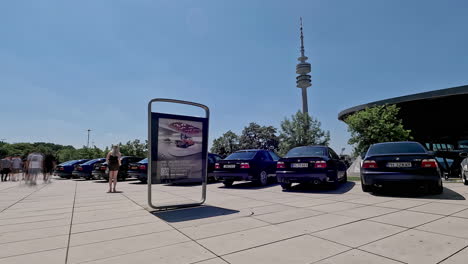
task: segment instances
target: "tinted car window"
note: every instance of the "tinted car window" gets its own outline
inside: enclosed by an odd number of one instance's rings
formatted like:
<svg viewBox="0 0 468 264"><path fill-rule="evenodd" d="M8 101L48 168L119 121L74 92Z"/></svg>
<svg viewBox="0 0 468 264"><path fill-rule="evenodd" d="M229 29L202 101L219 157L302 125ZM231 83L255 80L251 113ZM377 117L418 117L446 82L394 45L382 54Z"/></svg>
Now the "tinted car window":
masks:
<svg viewBox="0 0 468 264"><path fill-rule="evenodd" d="M101 159L93 159L95 160L90 160L82 164L83 165L91 165L99 161Z"/></svg>
<svg viewBox="0 0 468 264"><path fill-rule="evenodd" d="M395 154L414 153L419 153L423 154L427 152L426 151L423 146L418 143L412 142L400 142L396 143L384 143L372 145L369 149L367 155L391 154Z"/></svg>
<svg viewBox="0 0 468 264"><path fill-rule="evenodd" d="M328 156L328 154L326 148L322 147L298 147L290 150L285 156L285 158L298 157L319 157Z"/></svg>
<svg viewBox="0 0 468 264"><path fill-rule="evenodd" d="M339 159L339 157L333 149L329 148L329 152L331 156L331 158L335 159Z"/></svg>
<svg viewBox="0 0 468 264"><path fill-rule="evenodd" d="M269 153L274 161L277 161L281 158L272 151L269 152Z"/></svg>
<svg viewBox="0 0 468 264"><path fill-rule="evenodd" d="M258 152L254 151L247 151L243 152L237 152L233 153L226 158L225 160L246 160L253 159L255 155Z"/></svg>
<svg viewBox="0 0 468 264"><path fill-rule="evenodd" d="M260 160L271 161L272 159L270 155L266 152L265 151L261 151L260 153L259 151L258 157Z"/></svg>

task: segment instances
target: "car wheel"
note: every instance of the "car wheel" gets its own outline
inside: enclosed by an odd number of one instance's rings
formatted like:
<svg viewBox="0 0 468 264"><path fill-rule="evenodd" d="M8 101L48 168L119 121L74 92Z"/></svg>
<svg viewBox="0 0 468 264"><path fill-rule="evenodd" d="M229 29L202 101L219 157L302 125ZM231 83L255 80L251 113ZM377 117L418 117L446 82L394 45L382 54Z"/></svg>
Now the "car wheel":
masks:
<svg viewBox="0 0 468 264"><path fill-rule="evenodd" d="M266 171L261 171L259 175L259 183L262 187L263 186L267 185L268 181L268 175Z"/></svg>
<svg viewBox="0 0 468 264"><path fill-rule="evenodd" d="M468 180L465 172L463 170L462 174L462 178L464 185L468 185Z"/></svg>
<svg viewBox="0 0 468 264"><path fill-rule="evenodd" d="M372 187L371 185L367 185L361 182L362 191L365 192L370 192L372 191Z"/></svg>
<svg viewBox="0 0 468 264"><path fill-rule="evenodd" d="M227 187L231 187L233 185L233 181L229 180L224 180L226 181L223 181L224 186Z"/></svg>
<svg viewBox="0 0 468 264"><path fill-rule="evenodd" d="M346 183L347 181L347 173L346 171L342 180L343 183Z"/></svg>
<svg viewBox="0 0 468 264"><path fill-rule="evenodd" d="M281 183L281 185L282 189L286 191L291 189L292 184L290 183Z"/></svg>
<svg viewBox="0 0 468 264"><path fill-rule="evenodd" d="M441 183L440 185L438 184L434 186L432 192L432 194L439 195L437 194L442 194L443 192L443 186Z"/></svg>

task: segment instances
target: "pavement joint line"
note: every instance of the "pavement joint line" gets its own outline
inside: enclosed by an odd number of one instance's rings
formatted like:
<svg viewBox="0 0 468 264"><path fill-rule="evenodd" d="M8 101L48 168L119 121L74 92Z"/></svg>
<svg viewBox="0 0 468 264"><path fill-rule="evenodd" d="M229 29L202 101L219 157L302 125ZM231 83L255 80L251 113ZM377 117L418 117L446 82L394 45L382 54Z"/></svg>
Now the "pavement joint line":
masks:
<svg viewBox="0 0 468 264"><path fill-rule="evenodd" d="M225 263L230 264L230 262L228 262L222 258L218 257L213 257L215 258L211 258L207 259L194 262L190 262L189 264L194 264L201 263L207 261L218 259L222 259L220 260L223 261Z"/></svg>
<svg viewBox="0 0 468 264"><path fill-rule="evenodd" d="M66 217L58 218L48 219L36 221L27 222L15 223L16 225L23 224L42 223L41 222L53 221L58 220L70 218L68 216ZM7 226L11 226L11 222L10 224L0 224L0 227Z"/></svg>
<svg viewBox="0 0 468 264"><path fill-rule="evenodd" d="M35 254L44 252L57 250L61 249L65 249L65 247L57 247L59 248L55 248L43 250L29 252L20 254L7 256L3 257L0 257L0 260L6 259L8 258L19 257L19 256Z"/></svg>
<svg viewBox="0 0 468 264"><path fill-rule="evenodd" d="M67 246L66 248L65 263L66 264L68 263L68 259L70 244L71 237L72 231L73 222L74 210L75 203L77 190L78 188L78 183L75 183L74 199L73 202L72 213L70 222L70 226L69 230Z"/></svg>
<svg viewBox="0 0 468 264"><path fill-rule="evenodd" d="M320 214L304 217L297 218L295 219L287 220L282 222L274 223L269 222L265 220L259 219L257 218L253 215L249 216L255 219L269 224L270 225L277 225L293 221L296 221L305 219L310 218L327 214L326 212L318 211ZM263 215L259 215L259 216L263 216L268 214L261 214Z"/></svg>
<svg viewBox="0 0 468 264"><path fill-rule="evenodd" d="M173 225L167 222L166 222L169 226L187 238L191 241L197 244L201 247L205 249L214 255L226 261L227 262L226 260L211 250L201 244L197 241L193 239L173 226ZM124 196L133 202L138 205L142 207L141 205L140 205L130 198L123 193L120 194Z"/></svg>
<svg viewBox="0 0 468 264"><path fill-rule="evenodd" d="M447 260L453 256L466 249L467 247L468 249L468 245L459 250L447 257L437 263L438 264L439 264L445 261L446 260Z"/></svg>
<svg viewBox="0 0 468 264"><path fill-rule="evenodd" d="M21 199L15 202L9 206L0 211L0 213L1 213L7 210L11 207L19 203L28 197L41 190L46 187L48 186L46 185L42 186L42 187L35 190Z"/></svg>
<svg viewBox="0 0 468 264"><path fill-rule="evenodd" d="M403 261L391 258L390 257L379 254L372 252L364 250L364 249L357 248L355 249L366 253L367 253L382 257L388 259L398 262L406 264L408 264L408 263Z"/></svg>
<svg viewBox="0 0 468 264"><path fill-rule="evenodd" d="M0 218L0 221L4 220L15 219L29 218L34 217L51 216L55 215L68 214L68 213L55 213L49 214L45 213L47 214L34 215L18 216L10 216L6 218ZM46 211L45 209L44 211ZM68 212L70 213L72 212Z"/></svg>

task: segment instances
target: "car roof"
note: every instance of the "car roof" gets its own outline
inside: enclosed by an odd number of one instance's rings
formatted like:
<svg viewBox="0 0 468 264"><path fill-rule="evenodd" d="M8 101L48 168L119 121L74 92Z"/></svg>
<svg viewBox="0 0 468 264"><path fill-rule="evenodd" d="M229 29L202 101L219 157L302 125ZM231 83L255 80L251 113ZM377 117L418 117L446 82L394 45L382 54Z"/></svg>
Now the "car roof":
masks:
<svg viewBox="0 0 468 264"><path fill-rule="evenodd" d="M259 149L247 149L243 150L239 150L235 152L247 152L262 151L269 151L271 150Z"/></svg>
<svg viewBox="0 0 468 264"><path fill-rule="evenodd" d="M389 144L404 143L415 143L420 144L419 142L413 141L397 141L393 142L383 142L372 144L373 145Z"/></svg>

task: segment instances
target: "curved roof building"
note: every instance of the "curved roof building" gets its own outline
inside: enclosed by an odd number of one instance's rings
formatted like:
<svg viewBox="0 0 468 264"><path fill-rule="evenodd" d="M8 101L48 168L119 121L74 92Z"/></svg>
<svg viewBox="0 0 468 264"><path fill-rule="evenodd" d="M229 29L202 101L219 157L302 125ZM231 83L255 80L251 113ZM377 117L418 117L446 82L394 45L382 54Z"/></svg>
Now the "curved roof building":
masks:
<svg viewBox="0 0 468 264"><path fill-rule="evenodd" d="M444 150L449 150L455 148L468 148L468 143L462 142L468 140L468 85L456 87L392 98L360 105L341 111L338 116L338 119L344 121L347 116L368 107L387 104L395 104L401 108L399 115L403 122L404 128L412 130L412 135L416 141L423 143L428 143L429 148L434 150L433 144L437 144L441 146L434 149Z"/></svg>

